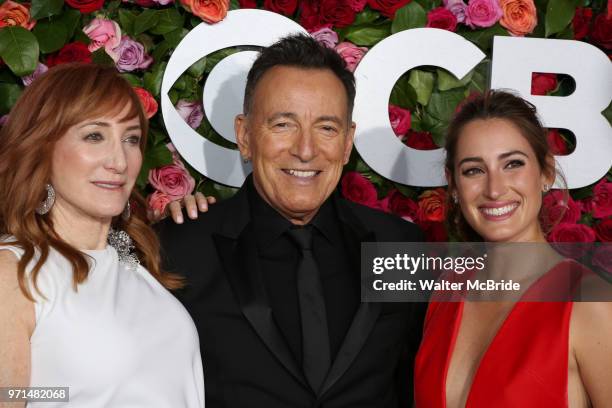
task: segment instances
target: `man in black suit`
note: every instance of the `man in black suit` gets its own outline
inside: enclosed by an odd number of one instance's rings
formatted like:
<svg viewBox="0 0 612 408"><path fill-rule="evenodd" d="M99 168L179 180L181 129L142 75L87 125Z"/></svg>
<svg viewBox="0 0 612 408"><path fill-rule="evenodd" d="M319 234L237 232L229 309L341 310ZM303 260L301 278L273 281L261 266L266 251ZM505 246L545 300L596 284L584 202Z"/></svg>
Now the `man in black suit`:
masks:
<svg viewBox="0 0 612 408"><path fill-rule="evenodd" d="M205 375L207 408L366 407L391 407L412 405L412 365L421 330L421 312L414 304L360 303L360 243L371 241L421 241L421 233L412 223L341 199L335 190L352 148L355 124L350 120L355 92L354 79L339 55L305 35L287 37L262 51L249 73L245 92L244 113L236 118L235 125L238 145L243 159L252 161L254 171L234 197L214 206L196 220L179 225L167 222L159 226L166 269L185 275L187 285L180 296L198 327Z"/></svg>

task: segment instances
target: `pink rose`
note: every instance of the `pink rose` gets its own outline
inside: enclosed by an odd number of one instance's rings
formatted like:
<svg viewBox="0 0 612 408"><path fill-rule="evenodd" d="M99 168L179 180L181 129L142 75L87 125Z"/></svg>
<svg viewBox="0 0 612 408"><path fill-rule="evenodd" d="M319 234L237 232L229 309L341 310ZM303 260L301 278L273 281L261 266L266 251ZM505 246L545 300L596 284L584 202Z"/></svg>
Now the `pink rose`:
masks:
<svg viewBox="0 0 612 408"><path fill-rule="evenodd" d="M598 239L602 242L612 242L612 218L607 218L595 225L595 229Z"/></svg>
<svg viewBox="0 0 612 408"><path fill-rule="evenodd" d="M612 274L612 245L604 244L599 246L595 249L593 254L592 261L593 265L597 266L608 273L608 274Z"/></svg>
<svg viewBox="0 0 612 408"><path fill-rule="evenodd" d="M411 126L411 113L410 111L394 105L389 104L389 116L392 128L397 136L402 136L407 133Z"/></svg>
<svg viewBox="0 0 612 408"><path fill-rule="evenodd" d="M573 200L569 195L560 190L552 190L544 196L542 204L543 209L542 218L542 223L545 230L549 230L554 225L558 223L564 223L575 224L580 220L581 214L581 210L580 205Z"/></svg>
<svg viewBox="0 0 612 408"><path fill-rule="evenodd" d="M103 47L106 49L107 54L111 55L113 49L119 46L121 39L121 30L119 26L115 21L101 18L94 18L88 25L83 28L83 32L90 38L91 42L88 46L89 51L93 52Z"/></svg>
<svg viewBox="0 0 612 408"><path fill-rule="evenodd" d="M426 27L436 28L443 29L454 32L456 29L458 20L454 14L449 10L443 7L439 7L430 11L427 16L428 21L427 22Z"/></svg>
<svg viewBox="0 0 612 408"><path fill-rule="evenodd" d="M568 147L565 141L557 129L550 129L547 134L547 141L552 154L557 155L568 155Z"/></svg>
<svg viewBox="0 0 612 408"><path fill-rule="evenodd" d="M176 106L176 108L180 116L194 129L198 128L203 120L204 114L201 102L195 101L179 100Z"/></svg>
<svg viewBox="0 0 612 408"><path fill-rule="evenodd" d="M8 120L9 118L9 114L5 114L5 115L0 116L0 127L4 126Z"/></svg>
<svg viewBox="0 0 612 408"><path fill-rule="evenodd" d="M607 182L605 178L597 183L593 189L593 197L587 201L587 210L591 212L594 218L604 218L612 216L612 182Z"/></svg>
<svg viewBox="0 0 612 408"><path fill-rule="evenodd" d="M366 47L359 47L349 42L342 42L335 47L335 49L345 61L348 69L353 72L360 61L368 50Z"/></svg>
<svg viewBox="0 0 612 408"><path fill-rule="evenodd" d="M166 206L173 201L168 195L157 190L155 192L148 196L147 201L147 205L150 210L153 211L157 210L161 215L165 210Z"/></svg>
<svg viewBox="0 0 612 408"><path fill-rule="evenodd" d="M171 164L149 170L148 182L156 189L170 197L172 201L183 198L186 195L190 194L195 189L195 180L184 167L175 164Z"/></svg>
<svg viewBox="0 0 612 408"><path fill-rule="evenodd" d="M354 202L371 207L376 207L377 203L377 191L373 184L360 173L354 171L350 172L347 172L342 179L341 184L342 195L347 199Z"/></svg>
<svg viewBox="0 0 612 408"><path fill-rule="evenodd" d="M366 3L367 5L367 0L348 0L348 4L351 9L356 12L360 12L364 10Z"/></svg>
<svg viewBox="0 0 612 408"><path fill-rule="evenodd" d="M48 71L48 67L44 64L39 62L35 70L32 74L25 76L21 78L24 85L25 86L29 86L34 80L47 71Z"/></svg>
<svg viewBox="0 0 612 408"><path fill-rule="evenodd" d="M492 26L501 19L503 12L497 0L470 0L468 6L466 24L473 28L478 27L482 27L484 28Z"/></svg>
<svg viewBox="0 0 612 408"><path fill-rule="evenodd" d="M323 27L311 33L312 36L320 43L325 46L329 48L334 48L338 42L338 37L337 33L328 27Z"/></svg>
<svg viewBox="0 0 612 408"><path fill-rule="evenodd" d="M464 23L466 19L467 11L468 6L461 0L444 0L444 7L450 11L456 18L458 23Z"/></svg>

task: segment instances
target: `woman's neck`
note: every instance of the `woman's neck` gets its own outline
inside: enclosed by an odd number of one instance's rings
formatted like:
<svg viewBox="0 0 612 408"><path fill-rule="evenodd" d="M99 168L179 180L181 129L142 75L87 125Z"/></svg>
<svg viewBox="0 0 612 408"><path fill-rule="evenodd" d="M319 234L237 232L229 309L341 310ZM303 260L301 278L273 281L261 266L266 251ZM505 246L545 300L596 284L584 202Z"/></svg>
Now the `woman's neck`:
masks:
<svg viewBox="0 0 612 408"><path fill-rule="evenodd" d="M72 209L65 208L61 205L54 205L50 214L55 232L65 242L80 250L95 250L104 249L107 244L107 238L112 218L104 219L95 218Z"/></svg>

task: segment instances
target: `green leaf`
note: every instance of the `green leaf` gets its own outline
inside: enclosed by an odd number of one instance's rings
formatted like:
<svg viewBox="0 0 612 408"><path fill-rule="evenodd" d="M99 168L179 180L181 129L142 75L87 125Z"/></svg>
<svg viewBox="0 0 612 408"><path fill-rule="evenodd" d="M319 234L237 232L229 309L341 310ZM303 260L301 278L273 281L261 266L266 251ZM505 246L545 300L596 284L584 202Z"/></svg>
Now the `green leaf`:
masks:
<svg viewBox="0 0 612 408"><path fill-rule="evenodd" d="M447 71L443 69L437 69L437 88L442 91L453 89L466 86L471 80L473 75L474 71L470 71L463 79L459 80L453 75Z"/></svg>
<svg viewBox="0 0 612 408"><path fill-rule="evenodd" d="M434 143L439 146L444 146L446 133L448 122L440 120L432 116L424 111L420 125L421 131L427 131L431 133Z"/></svg>
<svg viewBox="0 0 612 408"><path fill-rule="evenodd" d="M99 65L114 66L115 64L114 60L107 54L104 48L101 48L92 53L92 62L93 62Z"/></svg>
<svg viewBox="0 0 612 408"><path fill-rule="evenodd" d="M41 52L45 54L51 53L60 49L66 42L68 34L64 24L60 19L53 21L39 21L32 31L37 38Z"/></svg>
<svg viewBox="0 0 612 408"><path fill-rule="evenodd" d="M409 83L416 92L417 97L417 101L422 105L427 105L431 96L434 84L434 74L430 72L423 71L414 69L410 72Z"/></svg>
<svg viewBox="0 0 612 408"><path fill-rule="evenodd" d="M453 115L457 106L465 97L465 91L462 89L454 89L449 91L439 92L434 92L427 107L427 113L439 120L445 122L449 122Z"/></svg>
<svg viewBox="0 0 612 408"><path fill-rule="evenodd" d="M185 17L177 9L171 8L167 8L157 11L158 17L158 21L156 25L149 30L150 33L158 35L162 35L183 27Z"/></svg>
<svg viewBox="0 0 612 408"><path fill-rule="evenodd" d="M74 9L67 9L60 15L59 19L64 25L66 29L67 37L67 41L71 39L74 34L76 28L80 21L81 14L78 10Z"/></svg>
<svg viewBox="0 0 612 408"><path fill-rule="evenodd" d="M0 56L15 75L20 76L30 75L35 69L38 63L39 51L39 47L38 42L34 34L22 27L18 26L13 26L0 29Z"/></svg>
<svg viewBox="0 0 612 408"><path fill-rule="evenodd" d="M37 20L55 15L60 14L65 0L32 0L31 4L30 13L32 19Z"/></svg>
<svg viewBox="0 0 612 408"><path fill-rule="evenodd" d="M604 117L606 117L606 118L612 127L612 103L610 103L606 109L602 112Z"/></svg>
<svg viewBox="0 0 612 408"><path fill-rule="evenodd" d="M151 72L145 72L144 77L143 83L145 88L155 96L159 96L161 89L161 87L164 71L167 64L166 62L161 62L156 64Z"/></svg>
<svg viewBox="0 0 612 408"><path fill-rule="evenodd" d="M470 31L462 30L457 32L465 38L477 45L482 51L486 52L492 48L493 38L495 36L507 36L510 34L498 23L493 26L485 29Z"/></svg>
<svg viewBox="0 0 612 408"><path fill-rule="evenodd" d="M137 180L137 184L140 188L144 188L147 183L149 170L158 167L170 164L172 164L172 154L164 144L147 149L147 150L144 156L141 170Z"/></svg>
<svg viewBox="0 0 612 408"><path fill-rule="evenodd" d="M355 20L352 25L354 26L357 25L365 25L371 23L372 23L380 17L380 13L375 11L368 8L366 9L356 15Z"/></svg>
<svg viewBox="0 0 612 408"><path fill-rule="evenodd" d="M575 4L574 0L549 0L546 10L545 25L545 36L548 37L563 30L573 19L575 11Z"/></svg>
<svg viewBox="0 0 612 408"><path fill-rule="evenodd" d="M129 11L124 9L119 9L119 20L122 31L126 34L131 36L135 35L134 31L134 27L136 18L136 15Z"/></svg>
<svg viewBox="0 0 612 408"><path fill-rule="evenodd" d="M413 87L410 85L408 75L403 75L396 83L391 93L389 102L394 105L399 106L412 111L416 107L417 101L417 94Z"/></svg>
<svg viewBox="0 0 612 408"><path fill-rule="evenodd" d="M386 37L390 35L390 24L384 25L376 25L362 26L350 27L346 34L346 38L355 44L361 46L366 46L371 47Z"/></svg>
<svg viewBox="0 0 612 408"><path fill-rule="evenodd" d="M229 10L233 10L240 9L240 4L238 0L231 0Z"/></svg>
<svg viewBox="0 0 612 408"><path fill-rule="evenodd" d="M142 79L138 76L134 74L128 73L122 73L121 76L127 80L132 86L135 86L142 87Z"/></svg>
<svg viewBox="0 0 612 408"><path fill-rule="evenodd" d="M427 15L425 9L420 4L415 1L412 2L398 10L397 11L391 27L391 33L394 34L401 31L414 28L424 27L427 22Z"/></svg>
<svg viewBox="0 0 612 408"><path fill-rule="evenodd" d="M202 77L206 68L207 60L207 59L208 58L204 57L194 63L188 70L189 75L194 76L192 77L198 78Z"/></svg>
<svg viewBox="0 0 612 408"><path fill-rule="evenodd" d="M160 16L157 12L157 10L149 9L145 9L142 13L135 18L134 25L134 35L140 34L155 26L159 20Z"/></svg>
<svg viewBox="0 0 612 408"><path fill-rule="evenodd" d="M0 115L8 113L19 97L22 91L21 87L15 83L0 83Z"/></svg>
<svg viewBox="0 0 612 408"><path fill-rule="evenodd" d="M227 48L215 52L208 55L205 70L206 73L210 73L216 64L223 59L228 56L238 52L238 50L234 48Z"/></svg>

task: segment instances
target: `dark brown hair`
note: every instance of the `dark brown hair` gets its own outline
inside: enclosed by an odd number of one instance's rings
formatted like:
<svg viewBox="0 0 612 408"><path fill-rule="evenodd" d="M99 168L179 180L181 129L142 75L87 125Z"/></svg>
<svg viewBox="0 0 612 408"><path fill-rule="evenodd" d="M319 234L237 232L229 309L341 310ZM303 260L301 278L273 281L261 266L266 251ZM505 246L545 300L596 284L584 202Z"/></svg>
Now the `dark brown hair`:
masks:
<svg viewBox="0 0 612 408"><path fill-rule="evenodd" d="M449 176L449 185L447 199L447 221L449 230L463 240L470 241L481 241L482 239L471 227L464 218L459 207L450 198L450 193L455 187L455 171L457 147L462 131L467 124L475 120L503 119L513 124L525 138L533 150L540 169L546 175L554 177L556 173L553 157L547 141L547 131L542 125L538 118L535 106L529 102L509 92L500 90L489 90L483 94L467 99L456 114L450 124L448 129L445 147L446 153L445 169ZM560 181L564 183L562 174L556 174ZM566 195L568 190L564 190Z"/></svg>
<svg viewBox="0 0 612 408"><path fill-rule="evenodd" d="M67 243L55 231L50 216L36 214L35 209L46 197L45 184L49 182L51 170L51 159L55 144L71 127L87 119L118 113L128 104L130 108L124 120L138 117L143 136L140 143L140 150L144 153L148 123L138 96L127 81L120 76L115 68L89 64L75 63L59 65L50 69L26 88L10 113L8 120L0 132L0 234L13 236L14 240L3 245L15 244L25 251L18 264L18 279L21 290L28 299L34 300L27 284L25 269L38 250L39 256L31 272L31 280L36 291L40 293L36 283L37 277L48 256L51 246L68 260L72 267L74 289L87 278L90 267L87 255ZM145 219L138 211L132 211L132 215L127 222L119 216L113 220L113 226L126 231L134 241L136 252L142 263L161 284L170 289L182 287L182 280L177 276L163 272L160 267L159 243L158 238ZM142 206L145 201L135 190L129 200L134 204Z"/></svg>

